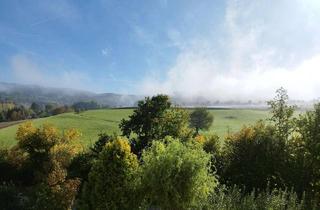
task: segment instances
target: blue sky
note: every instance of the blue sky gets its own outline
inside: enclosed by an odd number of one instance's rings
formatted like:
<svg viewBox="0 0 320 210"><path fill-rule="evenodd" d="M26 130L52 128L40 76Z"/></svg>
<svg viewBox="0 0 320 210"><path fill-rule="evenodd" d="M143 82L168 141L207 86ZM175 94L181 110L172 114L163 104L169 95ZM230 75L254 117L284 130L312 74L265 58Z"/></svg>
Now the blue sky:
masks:
<svg viewBox="0 0 320 210"><path fill-rule="evenodd" d="M180 0L175 1L163 0L144 1L132 0L99 0L95 1L39 0L2 0L0 4L0 81L12 82L81 89L99 92L111 92L141 94L167 93L173 95L179 94L187 97L202 96L223 100L236 99L261 99L273 94L276 88L284 85L295 98L304 99L318 98L320 93L319 75L320 65L320 2L316 0L260 0L256 1L218 0Z"/></svg>

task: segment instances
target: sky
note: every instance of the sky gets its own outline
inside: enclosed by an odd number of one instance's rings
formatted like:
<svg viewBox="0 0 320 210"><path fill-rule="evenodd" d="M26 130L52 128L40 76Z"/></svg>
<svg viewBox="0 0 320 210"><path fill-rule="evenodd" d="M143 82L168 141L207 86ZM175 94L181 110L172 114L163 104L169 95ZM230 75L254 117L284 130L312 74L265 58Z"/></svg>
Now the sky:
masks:
<svg viewBox="0 0 320 210"><path fill-rule="evenodd" d="M97 0L93 1L77 0L1 0L0 5L0 81L87 90L99 93L107 92L150 95L160 93L189 97L203 97L216 100L261 100L273 97L275 90L280 87L286 88L291 98L308 100L320 98L320 0L201 0Z"/></svg>

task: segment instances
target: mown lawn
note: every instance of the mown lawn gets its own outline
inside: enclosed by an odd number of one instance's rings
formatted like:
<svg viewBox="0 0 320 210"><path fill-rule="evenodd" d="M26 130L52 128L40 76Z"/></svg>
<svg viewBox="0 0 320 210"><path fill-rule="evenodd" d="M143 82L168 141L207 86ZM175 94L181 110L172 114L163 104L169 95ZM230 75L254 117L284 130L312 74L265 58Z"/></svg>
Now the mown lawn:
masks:
<svg viewBox="0 0 320 210"><path fill-rule="evenodd" d="M99 133L105 132L110 134L115 133L119 133L118 125L123 118L127 118L132 112L132 109L104 109L100 110L93 110L80 113L81 114L69 113L63 114L46 118L32 120L37 127L45 123L49 123L57 127L62 131L69 128L77 128L82 134L80 141L83 146L87 147L97 140ZM260 119L265 119L268 115L268 111L264 110L255 110L233 109L210 109L210 111L214 116L214 122L209 131L203 132L206 134L215 133L222 138L229 132L234 132L240 129L245 124L251 124ZM19 125L16 124L5 128L0 129L0 147L5 148L13 146L16 143L15 136L16 131Z"/></svg>

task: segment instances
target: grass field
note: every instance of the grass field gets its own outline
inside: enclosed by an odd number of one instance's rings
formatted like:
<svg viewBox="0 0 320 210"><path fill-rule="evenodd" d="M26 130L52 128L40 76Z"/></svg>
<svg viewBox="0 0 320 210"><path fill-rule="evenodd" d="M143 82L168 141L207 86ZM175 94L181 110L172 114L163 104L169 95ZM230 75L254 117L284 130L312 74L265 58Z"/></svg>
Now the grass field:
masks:
<svg viewBox="0 0 320 210"><path fill-rule="evenodd" d="M48 123L52 124L63 131L64 130L70 128L77 128L82 134L80 141L85 147L94 143L97 139L99 133L105 132L111 134L115 132L119 133L118 125L123 118L127 118L132 112L132 109L104 109L100 110L93 110L80 113L81 114L69 113L63 114L46 118L32 120L37 127L44 123ZM214 116L214 122L209 131L205 132L206 134L211 133L215 133L223 138L228 132L233 132L238 130L245 124L251 124L260 119L264 119L268 116L268 112L265 110L254 110L232 109L211 109L210 111ZM11 147L16 143L15 136L16 131L19 125L17 124L0 129L0 147Z"/></svg>

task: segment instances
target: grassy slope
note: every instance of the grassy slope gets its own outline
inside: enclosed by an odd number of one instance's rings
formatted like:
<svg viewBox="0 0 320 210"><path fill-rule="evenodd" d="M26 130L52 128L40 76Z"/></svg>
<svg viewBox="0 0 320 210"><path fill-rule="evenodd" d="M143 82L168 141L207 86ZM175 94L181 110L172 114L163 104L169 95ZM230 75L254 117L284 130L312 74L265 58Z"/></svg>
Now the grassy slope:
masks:
<svg viewBox="0 0 320 210"><path fill-rule="evenodd" d="M133 112L129 109L105 109L103 110L94 110L81 113L80 114L68 113L46 118L33 120L36 126L38 126L44 123L50 123L62 130L69 128L76 128L81 131L82 135L80 140L82 144L86 146L91 144L97 140L97 135L102 132L106 132L110 134L115 132L119 132L118 125L121 119L125 118ZM214 123L210 130L204 133L210 133L215 132L222 138L228 131L233 132L238 130L245 124L253 123L258 120L266 118L268 114L267 111L259 110L251 110L220 109L216 110L209 110L214 116ZM15 144L15 133L19 125L14 125L12 126L0 129L0 147L9 147Z"/></svg>

